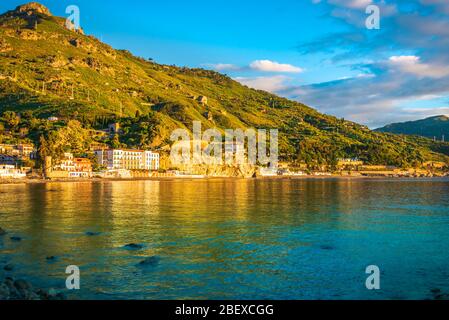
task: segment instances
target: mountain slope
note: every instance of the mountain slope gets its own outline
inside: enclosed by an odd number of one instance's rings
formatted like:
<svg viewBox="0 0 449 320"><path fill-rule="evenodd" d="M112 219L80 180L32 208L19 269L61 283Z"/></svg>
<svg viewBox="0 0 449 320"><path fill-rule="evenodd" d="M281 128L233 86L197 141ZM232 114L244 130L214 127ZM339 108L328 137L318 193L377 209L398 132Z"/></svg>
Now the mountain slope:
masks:
<svg viewBox="0 0 449 320"><path fill-rule="evenodd" d="M177 127L192 128L192 120L201 121L204 129L215 127L221 129L252 128L278 128L280 133L280 148L281 160L319 164L331 164L343 157L357 157L372 164L416 165L425 160L449 160L439 152L447 152L447 146L412 138L405 138L371 131L365 126L322 114L300 103L281 98L267 92L251 89L217 72L163 65L134 56L126 50L116 50L91 36L86 36L82 32L68 30L65 26L65 19L52 16L46 8L36 3L31 3L17 8L0 16L0 112L12 111L38 119L39 125L31 126L28 137L38 142L39 136L53 130L53 124L46 122L47 117L56 116L64 120L60 125L65 126L68 120L77 119L85 129L103 129L108 123L119 121L125 132L116 143L132 147L161 147L170 143L168 134ZM97 139L102 142L113 142Z"/></svg>
<svg viewBox="0 0 449 320"><path fill-rule="evenodd" d="M419 120L400 123L394 123L375 130L381 132L388 132L398 134L412 135L416 135L425 137L433 139L442 140L443 136L447 139L449 139L449 117L442 115Z"/></svg>

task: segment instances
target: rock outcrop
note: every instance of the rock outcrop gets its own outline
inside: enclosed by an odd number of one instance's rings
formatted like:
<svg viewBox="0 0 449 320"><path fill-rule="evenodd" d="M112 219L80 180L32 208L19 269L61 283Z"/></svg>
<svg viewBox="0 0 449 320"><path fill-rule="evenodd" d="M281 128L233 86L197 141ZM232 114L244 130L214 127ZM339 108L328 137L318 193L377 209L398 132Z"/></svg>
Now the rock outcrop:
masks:
<svg viewBox="0 0 449 320"><path fill-rule="evenodd" d="M3 300L65 300L66 298L63 293L58 293L54 290L51 289L47 291L38 288L34 288L30 282L21 279L15 280L10 277L6 277L3 282L0 282L0 301Z"/></svg>
<svg viewBox="0 0 449 320"><path fill-rule="evenodd" d="M12 50L12 48L6 40L2 39L0 39L0 53L7 52Z"/></svg>
<svg viewBox="0 0 449 320"><path fill-rule="evenodd" d="M16 7L15 12L20 13L18 14L26 15L30 16L37 13L39 14L43 14L48 16L52 16L52 15L48 8L41 4L36 2L30 2L30 3L22 5Z"/></svg>

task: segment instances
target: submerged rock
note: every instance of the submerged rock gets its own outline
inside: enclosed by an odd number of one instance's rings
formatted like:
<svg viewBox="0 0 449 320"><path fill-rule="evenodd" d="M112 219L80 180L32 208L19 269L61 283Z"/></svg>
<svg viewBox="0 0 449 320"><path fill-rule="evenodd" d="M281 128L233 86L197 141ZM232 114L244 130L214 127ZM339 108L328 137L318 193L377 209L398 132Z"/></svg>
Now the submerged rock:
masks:
<svg viewBox="0 0 449 320"><path fill-rule="evenodd" d="M10 296L10 291L8 287L4 283L0 283L0 300L8 300Z"/></svg>
<svg viewBox="0 0 449 320"><path fill-rule="evenodd" d="M54 261L58 258L54 256L49 256L45 258L47 259L45 260L50 261Z"/></svg>
<svg viewBox="0 0 449 320"><path fill-rule="evenodd" d="M434 299L437 300L449 300L449 294L438 294L434 296Z"/></svg>
<svg viewBox="0 0 449 320"><path fill-rule="evenodd" d="M19 294L19 298L27 300L34 300L38 299L38 298L37 294L33 291L33 289L32 285L28 282L24 280L19 279L19 280L14 281L14 286Z"/></svg>
<svg viewBox="0 0 449 320"><path fill-rule="evenodd" d="M20 279L15 281L14 282L14 286L18 289L25 290L32 289L32 285L28 282L24 280Z"/></svg>
<svg viewBox="0 0 449 320"><path fill-rule="evenodd" d="M56 290L52 289L48 291L38 288L34 288L30 282L21 279L15 280L12 278L8 277L2 282L0 282L0 300L65 300L66 298L64 294L56 292Z"/></svg>
<svg viewBox="0 0 449 320"><path fill-rule="evenodd" d="M156 256L151 256L141 261L138 265L141 266L156 266L158 265L160 261L160 257Z"/></svg>
<svg viewBox="0 0 449 320"><path fill-rule="evenodd" d="M22 238L17 236L13 236L9 238L13 241L14 241L18 242L22 240Z"/></svg>
<svg viewBox="0 0 449 320"><path fill-rule="evenodd" d="M126 249L135 250L142 249L144 246L141 244L130 243L130 244L125 245L124 248Z"/></svg>
<svg viewBox="0 0 449 320"><path fill-rule="evenodd" d="M430 290L433 296L433 299L436 300L449 300L449 294L445 293L440 289L439 288L435 288Z"/></svg>
<svg viewBox="0 0 449 320"><path fill-rule="evenodd" d="M97 232L87 231L85 234L88 236L97 236L101 234L101 232Z"/></svg>
<svg viewBox="0 0 449 320"><path fill-rule="evenodd" d="M441 293L441 289L437 288L434 288L430 290L432 294L437 294Z"/></svg>
<svg viewBox="0 0 449 320"><path fill-rule="evenodd" d="M9 264L5 265L3 269L6 271L11 271L15 268L14 267L12 264Z"/></svg>
<svg viewBox="0 0 449 320"><path fill-rule="evenodd" d="M323 245L319 247L323 250L331 250L335 249L333 246L329 245Z"/></svg>

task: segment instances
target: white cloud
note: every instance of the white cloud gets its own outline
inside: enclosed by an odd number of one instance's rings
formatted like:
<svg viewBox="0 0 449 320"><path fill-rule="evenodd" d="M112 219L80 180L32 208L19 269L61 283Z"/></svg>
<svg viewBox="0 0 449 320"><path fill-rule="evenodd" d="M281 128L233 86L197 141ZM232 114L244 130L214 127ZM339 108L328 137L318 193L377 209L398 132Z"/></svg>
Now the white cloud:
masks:
<svg viewBox="0 0 449 320"><path fill-rule="evenodd" d="M214 70L219 71L236 71L241 70L241 67L238 66L233 64L219 63L215 64L203 64L203 66L214 69Z"/></svg>
<svg viewBox="0 0 449 320"><path fill-rule="evenodd" d="M289 78L285 76L279 75L278 76L266 77L256 77L252 78L242 77L238 77L233 79L249 87L270 92L274 92L286 89L288 87L286 82Z"/></svg>
<svg viewBox="0 0 449 320"><path fill-rule="evenodd" d="M272 72L293 73L299 73L303 72L303 69L289 64L283 64L276 62L268 60L256 60L251 63L249 67L253 70L267 72Z"/></svg>
<svg viewBox="0 0 449 320"><path fill-rule="evenodd" d="M332 114L366 124L372 127L381 126L387 123L449 113L449 36L449 0L388 1L384 0L322 0L320 10L326 10L328 16L345 23L348 31L334 32L308 43L301 44L298 48L301 53L315 55L319 53L325 54L329 60L337 65L348 63L355 70L360 70L363 74L350 79L342 79L330 82L288 88L278 93L284 96L296 99L318 109L323 112ZM379 32L365 29L364 24L367 16L364 9L371 4L377 4L381 10L382 26ZM397 52L409 52L411 55L402 55ZM416 108L417 104L423 108Z"/></svg>
<svg viewBox="0 0 449 320"><path fill-rule="evenodd" d="M447 0L421 0L420 2L424 5L437 6L437 7L440 11L445 13L449 13L449 4Z"/></svg>
<svg viewBox="0 0 449 320"><path fill-rule="evenodd" d="M441 78L445 77L449 75L449 66L445 65L431 64L421 63L420 57L411 55L412 56L393 56L389 58L390 65L395 69L397 69L403 72L415 75L419 77Z"/></svg>
<svg viewBox="0 0 449 320"><path fill-rule="evenodd" d="M217 63L215 64L211 63L203 64L203 66L213 69L217 71L256 71L260 72L283 73L300 73L304 71L302 68L289 64L284 64L269 60L256 60L245 66L238 66L234 64L224 63Z"/></svg>
<svg viewBox="0 0 449 320"><path fill-rule="evenodd" d="M331 4L333 4L348 8L355 9L363 9L372 4L374 2L371 0L329 0L328 2Z"/></svg>

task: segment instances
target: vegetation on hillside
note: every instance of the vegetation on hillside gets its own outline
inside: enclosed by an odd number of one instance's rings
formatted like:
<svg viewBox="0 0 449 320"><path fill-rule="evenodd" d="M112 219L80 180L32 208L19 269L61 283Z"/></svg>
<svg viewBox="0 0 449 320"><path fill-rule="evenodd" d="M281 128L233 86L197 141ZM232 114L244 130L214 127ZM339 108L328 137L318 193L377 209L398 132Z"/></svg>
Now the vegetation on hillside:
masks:
<svg viewBox="0 0 449 320"><path fill-rule="evenodd" d="M92 142L99 142L107 145L146 148L160 148L170 144L169 135L174 128L192 129L192 121L201 121L204 129L215 127L221 129L253 128L280 129L280 160L299 163L304 162L312 166L323 164L334 164L338 158L360 158L368 163L404 166L417 166L425 160L439 160L448 161L448 144L434 144L431 140L404 137L372 131L358 124L322 114L298 102L291 101L263 91L251 89L218 72L157 64L151 60L136 57L126 50L116 50L93 37L84 35L80 32L66 29L64 19L52 16L44 10L15 10L0 15L0 137L3 141L28 140L40 145L46 144L51 146L47 153L60 153L62 149L69 148L81 152ZM113 136L100 134L113 121L121 124L122 134ZM52 122L46 119L51 116L58 117L60 121ZM75 139L80 141L73 145Z"/></svg>
<svg viewBox="0 0 449 320"><path fill-rule="evenodd" d="M375 130L381 132L388 132L398 134L411 135L415 135L437 140L440 141L449 139L449 117L442 115L419 120L406 122L390 124L381 128Z"/></svg>

